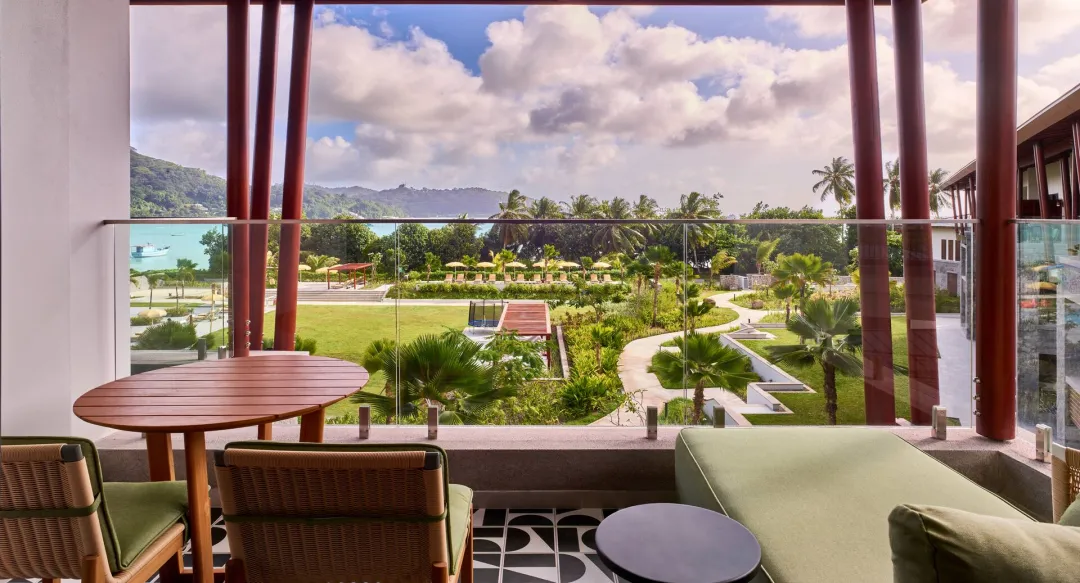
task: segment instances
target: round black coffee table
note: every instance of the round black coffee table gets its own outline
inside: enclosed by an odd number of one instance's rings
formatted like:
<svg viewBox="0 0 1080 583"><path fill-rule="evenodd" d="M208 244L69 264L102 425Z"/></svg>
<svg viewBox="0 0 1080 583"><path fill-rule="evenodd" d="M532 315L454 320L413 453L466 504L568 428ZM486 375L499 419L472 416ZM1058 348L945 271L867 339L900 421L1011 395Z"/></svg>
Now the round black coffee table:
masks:
<svg viewBox="0 0 1080 583"><path fill-rule="evenodd" d="M636 583L741 583L750 581L760 571L761 549L754 535L738 522L716 512L697 507L678 504L645 504L618 511L602 521L596 532L595 542L599 556L621 579Z"/></svg>

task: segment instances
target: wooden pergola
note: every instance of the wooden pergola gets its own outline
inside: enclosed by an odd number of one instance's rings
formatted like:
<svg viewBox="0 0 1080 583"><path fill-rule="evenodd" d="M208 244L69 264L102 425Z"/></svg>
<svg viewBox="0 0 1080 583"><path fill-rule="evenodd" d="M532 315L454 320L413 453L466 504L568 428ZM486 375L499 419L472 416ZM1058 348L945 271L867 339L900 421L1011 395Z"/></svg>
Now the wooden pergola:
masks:
<svg viewBox="0 0 1080 583"><path fill-rule="evenodd" d="M975 298L980 307L976 314L976 431L992 439L1011 439L1015 436L1016 392L1015 230L1016 202L1017 0L978 0L976 133L979 188L972 204L979 220ZM891 5L895 53L902 218L930 219L922 43L921 0L682 0L671 1L595 0L594 5L779 6L845 6L848 37L857 219L885 220L874 5ZM268 219L279 14L283 0L130 0L132 5L227 5L228 216L240 219ZM894 374L885 225L858 225L864 341L864 371L866 422L872 425L895 425ZM917 424L929 424L939 389L931 230L929 225L905 225L903 232L907 307L911 420ZM289 87L282 219L301 219L308 112L308 94L314 4L373 4L354 0L295 0ZM249 311L250 301L261 302L265 284L266 227L242 227L233 229L235 256L250 258L232 262L237 301L233 305L233 327L250 326L250 340L260 344L263 333L262 310ZM287 223L281 227L278 299L274 336L276 350L292 349L295 333L300 226ZM254 164L249 195L248 140L249 6L263 4L255 117ZM489 4L485 1L386 0L378 4ZM587 4L554 0L505 0L502 4ZM236 342L235 355L246 356L248 343ZM249 329L233 330L233 338L247 338Z"/></svg>

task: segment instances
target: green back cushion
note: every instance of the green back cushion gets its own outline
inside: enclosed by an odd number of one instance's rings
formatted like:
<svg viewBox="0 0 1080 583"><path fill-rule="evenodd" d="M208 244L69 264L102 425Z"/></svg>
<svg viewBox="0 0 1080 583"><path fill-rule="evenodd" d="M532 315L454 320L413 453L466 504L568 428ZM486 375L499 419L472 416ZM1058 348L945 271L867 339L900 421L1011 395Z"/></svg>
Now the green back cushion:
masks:
<svg viewBox="0 0 1080 583"><path fill-rule="evenodd" d="M32 436L28 437L0 437L0 443L7 445L64 444L77 444L81 446L89 476L94 496L100 496L103 490L103 484L101 468L96 449L92 441L86 439L74 437ZM110 518L108 505L105 496L101 496L101 502L99 507L98 514L109 566L112 573L116 573L122 570L120 558L121 552L113 523Z"/></svg>
<svg viewBox="0 0 1080 583"><path fill-rule="evenodd" d="M1067 526L1080 527L1080 497L1078 497L1070 506L1066 508L1059 521L1059 524Z"/></svg>
<svg viewBox="0 0 1080 583"><path fill-rule="evenodd" d="M1074 583L1080 579L1080 528L988 516L942 507L904 504L895 508L889 516L889 531L895 581L910 583L996 583Z"/></svg>

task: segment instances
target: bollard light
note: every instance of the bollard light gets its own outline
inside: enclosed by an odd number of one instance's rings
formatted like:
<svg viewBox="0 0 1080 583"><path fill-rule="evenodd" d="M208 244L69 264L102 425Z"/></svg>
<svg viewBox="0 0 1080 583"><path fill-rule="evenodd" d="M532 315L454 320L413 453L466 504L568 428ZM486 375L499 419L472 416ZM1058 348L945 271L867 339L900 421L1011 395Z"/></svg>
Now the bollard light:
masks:
<svg viewBox="0 0 1080 583"><path fill-rule="evenodd" d="M646 412L647 439L652 440L656 440L658 437L658 410L656 406L648 406Z"/></svg>
<svg viewBox="0 0 1080 583"><path fill-rule="evenodd" d="M716 406L713 410L713 424L714 428L725 428L726 424L726 411L725 407L721 406Z"/></svg>
<svg viewBox="0 0 1080 583"><path fill-rule="evenodd" d="M359 439L364 440L370 438L370 406L365 405L358 408Z"/></svg>
<svg viewBox="0 0 1080 583"><path fill-rule="evenodd" d="M427 423L428 427L428 439L433 440L437 439L438 431L438 422L439 412L438 408L434 406L430 406L428 409Z"/></svg>
<svg viewBox="0 0 1080 583"><path fill-rule="evenodd" d="M1045 424L1037 424L1035 428L1035 436L1036 440L1035 453L1035 459L1038 461L1047 462L1051 462L1051 448L1052 444L1051 433L1051 427Z"/></svg>
<svg viewBox="0 0 1080 583"><path fill-rule="evenodd" d="M935 439L943 440L947 440L947 424L948 426L946 406L932 406L932 414L931 437Z"/></svg>

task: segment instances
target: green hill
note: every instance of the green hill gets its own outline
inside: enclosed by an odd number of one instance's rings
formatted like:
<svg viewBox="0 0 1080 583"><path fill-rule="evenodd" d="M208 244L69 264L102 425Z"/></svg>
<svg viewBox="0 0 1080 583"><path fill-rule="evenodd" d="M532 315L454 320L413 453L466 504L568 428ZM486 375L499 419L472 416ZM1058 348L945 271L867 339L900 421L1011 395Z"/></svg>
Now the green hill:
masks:
<svg viewBox="0 0 1080 583"><path fill-rule="evenodd" d="M498 203L505 200L506 193L477 188L435 189L416 189L401 185L397 188L378 191L360 186L330 187L309 184L304 187L304 213L309 218L328 218L348 214L371 218L386 217L450 217L466 214L472 217L486 217L498 212ZM140 154L132 147L130 164L131 180L131 214L132 218L155 217L207 217L226 216L225 180L199 169L184 167L174 163ZM282 185L273 185L271 192L271 208L278 209L282 203Z"/></svg>

